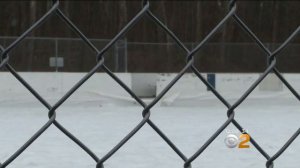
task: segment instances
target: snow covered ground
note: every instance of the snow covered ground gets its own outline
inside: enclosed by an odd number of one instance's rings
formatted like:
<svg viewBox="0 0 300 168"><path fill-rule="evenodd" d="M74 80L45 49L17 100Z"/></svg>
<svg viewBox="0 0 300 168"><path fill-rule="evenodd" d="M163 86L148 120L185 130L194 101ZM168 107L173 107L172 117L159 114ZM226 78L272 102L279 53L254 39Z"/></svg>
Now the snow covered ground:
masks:
<svg viewBox="0 0 300 168"><path fill-rule="evenodd" d="M91 149L100 158L110 150L142 120L142 108L119 86L103 74L97 74L86 83L57 110L57 120L67 129ZM179 82L170 91L151 111L151 119L174 143L187 157L192 156L227 119L226 107L212 95L198 79L193 83L194 77L190 75ZM235 110L235 118L250 134L267 153L271 156L277 152L300 126L300 102L292 96L286 88L274 92L257 89ZM4 162L11 155L43 125L48 121L47 109L40 103L10 74L0 72L0 162ZM54 126L53 125L8 167L15 168L51 168L55 167L64 168L95 168L96 164L88 155ZM104 168L183 168L183 160L168 146L150 126L146 124L140 131L121 148L118 152L105 162ZM249 149L227 148L224 141L229 132L239 134L232 124L191 164L195 168L264 168L266 160L251 144ZM20 73L52 106L76 81L78 81L84 74L44 73ZM257 77L259 74L225 74L217 76L217 88L220 92L231 104L235 102ZM290 147L275 162L275 168L300 168L300 137L298 137ZM285 75L298 92L300 91L298 73ZM130 76L121 73L119 77L129 86L131 82ZM169 81L164 77L158 90L163 88ZM151 99L143 100L149 104Z"/></svg>
<svg viewBox="0 0 300 168"><path fill-rule="evenodd" d="M91 149L101 158L129 132L142 118L142 108L130 100L120 100L108 99L91 94L84 95L77 93L57 110L57 120ZM208 93L197 99L176 100L172 103L166 105L162 104L154 107L151 112L151 119L178 147L187 157L191 156L227 119L225 106L220 103L215 97ZM300 103L287 92L269 93L264 93L252 95L241 106L237 108L235 118L265 150L269 155L273 155L289 138L300 127ZM0 104L0 162L2 162L12 154L47 121L47 110L29 94L27 95L10 96L2 94ZM51 168L55 167L64 168L95 168L95 162L82 150L55 127L51 127L8 167L15 168ZM105 168L183 168L183 162L147 123L135 136L104 164ZM250 144L250 149L231 149L225 146L224 139L228 133L224 132L191 164L195 168L264 168L266 159ZM300 168L300 136L275 162L275 168ZM52 105L59 97L43 95ZM225 96L231 103L235 101L240 93L234 96L230 94ZM236 131L234 126L230 125L226 131Z"/></svg>

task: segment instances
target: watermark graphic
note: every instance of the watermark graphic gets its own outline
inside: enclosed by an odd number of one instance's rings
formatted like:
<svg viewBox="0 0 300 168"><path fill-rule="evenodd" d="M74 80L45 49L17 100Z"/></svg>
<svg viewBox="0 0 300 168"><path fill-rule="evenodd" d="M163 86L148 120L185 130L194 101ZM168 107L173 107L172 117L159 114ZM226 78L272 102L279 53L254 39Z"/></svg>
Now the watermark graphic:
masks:
<svg viewBox="0 0 300 168"><path fill-rule="evenodd" d="M250 145L248 144L250 140L251 139L249 134L246 132L249 132L245 130L244 129L242 133L238 133L237 131L230 130L226 130L224 131L228 134L227 135L224 141L226 146L229 148L237 148L235 147L242 148L250 148Z"/></svg>
<svg viewBox="0 0 300 168"><path fill-rule="evenodd" d="M228 134L230 135L227 135L224 142L225 142L226 146L230 148L234 148L237 147L238 143L239 143L239 139L236 135L232 134Z"/></svg>

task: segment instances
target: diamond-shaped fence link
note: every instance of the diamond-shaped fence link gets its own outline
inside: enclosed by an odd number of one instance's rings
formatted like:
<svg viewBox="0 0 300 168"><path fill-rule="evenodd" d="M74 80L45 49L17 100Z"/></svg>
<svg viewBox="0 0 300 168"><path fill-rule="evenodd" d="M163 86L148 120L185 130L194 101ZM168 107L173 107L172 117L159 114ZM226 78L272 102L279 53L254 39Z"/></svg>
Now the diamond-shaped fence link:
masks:
<svg viewBox="0 0 300 168"><path fill-rule="evenodd" d="M300 31L300 26L290 35L282 45L272 52L267 48L242 20L236 13L237 6L234 0L229 1L229 9L226 15L194 49L189 50L171 30L151 12L149 0L142 0L142 9L124 27L102 50L98 50L89 40L63 12L59 8L59 0L54 0L52 6L49 11L45 14L28 29L6 48L4 48L0 45L1 60L0 64L0 68L4 68L10 72L24 87L34 95L37 100L49 110L48 115L49 119L35 134L30 137L28 141L6 160L0 163L0 168L5 168L15 160L19 156L41 135L53 124L70 139L84 150L96 163L96 168L103 168L105 162L113 155L146 124L152 127L155 132L164 140L183 161L185 168L191 167L193 161L199 157L206 149L230 123L234 124L243 134L243 128L234 118L236 108L243 102L268 74L273 73L277 76L298 100L300 100L300 96L282 75L276 67L276 57ZM67 24L69 28L73 31L88 45L91 50L95 52L97 64L61 98L52 106L26 81L19 75L9 63L9 53L21 42L25 39L27 35L52 16L56 15ZM82 142L60 124L56 119L56 110L83 84L94 74L99 70L100 68L106 73L135 99L138 104L143 107L142 118L132 130L115 146L104 156L99 157L93 152ZM140 98L120 79L105 65L105 61L103 55L137 23L144 17L148 17L175 41L178 46L186 52L186 65L164 89L155 97L153 101L147 104ZM187 157L181 151L155 124L150 118L152 108L172 87L189 69L199 78L202 83L206 85L219 100L228 108L227 113L228 118L210 138L191 156ZM240 98L232 105L211 85L194 65L194 56L215 34L229 19L234 19L235 23L244 31L248 34L251 39L264 51L268 59L268 65L265 70L260 76ZM250 141L254 146L266 159L266 168L274 168L274 162L292 143L300 135L300 127L279 150L275 155L271 156L258 144L252 136Z"/></svg>

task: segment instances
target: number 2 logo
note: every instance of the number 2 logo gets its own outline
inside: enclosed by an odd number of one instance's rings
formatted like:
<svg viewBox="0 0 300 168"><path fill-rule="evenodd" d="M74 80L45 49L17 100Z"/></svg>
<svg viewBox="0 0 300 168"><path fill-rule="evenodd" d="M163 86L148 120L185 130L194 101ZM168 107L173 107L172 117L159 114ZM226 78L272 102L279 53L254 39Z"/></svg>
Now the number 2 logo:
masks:
<svg viewBox="0 0 300 168"><path fill-rule="evenodd" d="M240 138L241 142L239 144L238 148L248 148L251 146L247 144L250 140L250 136L247 134L241 134L239 138Z"/></svg>
<svg viewBox="0 0 300 168"><path fill-rule="evenodd" d="M227 137L225 139L225 143L227 147L232 148L238 147L239 148L250 148L250 145L248 144L250 140L250 138L249 134L244 133L242 134L238 137L237 135L231 134L227 135Z"/></svg>

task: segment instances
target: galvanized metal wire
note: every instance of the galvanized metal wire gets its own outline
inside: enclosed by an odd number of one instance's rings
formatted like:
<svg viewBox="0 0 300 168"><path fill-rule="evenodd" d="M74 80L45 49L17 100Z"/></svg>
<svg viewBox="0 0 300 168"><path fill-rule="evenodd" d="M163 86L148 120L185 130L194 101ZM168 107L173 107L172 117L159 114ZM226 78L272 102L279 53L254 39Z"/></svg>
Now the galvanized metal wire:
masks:
<svg viewBox="0 0 300 168"><path fill-rule="evenodd" d="M225 16L194 49L189 50L177 36L160 20L151 12L149 0L142 0L142 8L105 47L100 50L92 44L89 40L72 22L60 9L58 0L54 0L51 8L37 21L6 48L0 46L1 59L0 68L4 68L10 72L40 103L48 109L48 114L49 120L14 153L6 160L0 163L0 168L4 168L9 165L18 157L38 138L53 124L70 139L85 151L96 163L96 168L103 168L106 161L113 155L131 138L146 124L152 127L155 132L165 141L182 160L184 168L190 168L193 161L199 157L230 123L234 124L242 134L244 129L235 118L235 109L239 107L251 93L261 82L268 74L273 73L277 76L298 100L300 100L300 96L279 71L276 66L276 58L284 49L296 36L300 30L300 26L274 51L270 51L239 16L236 12L238 7L234 0L228 2L229 10ZM52 106L26 81L19 74L9 63L9 53L17 47L32 31L36 29L53 15L56 15L67 24L69 28L77 34L89 47L96 55L96 65L62 97ZM56 110L83 84L94 74L99 70L100 68L106 73L136 100L139 105L143 107L142 118L132 130L115 146L105 155L100 157L98 156L82 142L60 124L56 119ZM175 41L178 46L186 53L186 65L162 91L148 104L147 104L140 98L120 79L105 65L105 60L103 55L120 39L144 17L148 17ZM150 118L151 110L158 102L172 87L189 69L199 78L199 80L207 86L218 99L226 106L228 118L210 138L202 145L199 144L199 149L191 156L186 156L160 129ZM249 37L257 44L258 48L262 49L268 58L268 64L265 70L259 77L250 87L235 103L231 104L208 82L194 64L194 56L228 21L229 19L233 19L238 26L249 35ZM255 140L252 135L250 140L253 145L266 159L266 168L274 168L274 162L293 142L300 135L300 127L279 150L271 157Z"/></svg>

